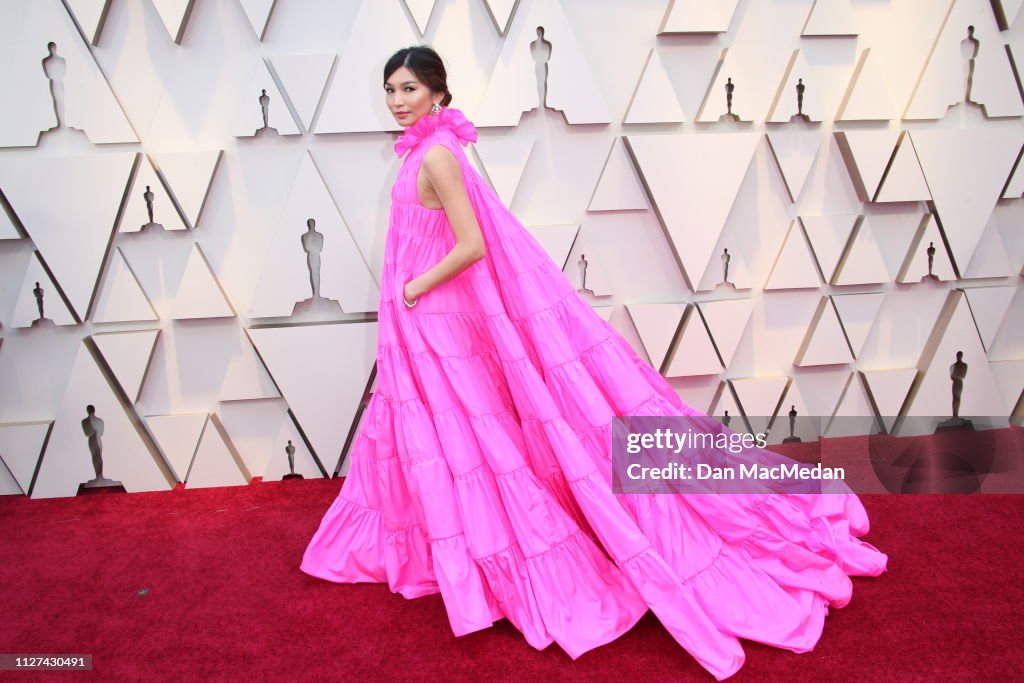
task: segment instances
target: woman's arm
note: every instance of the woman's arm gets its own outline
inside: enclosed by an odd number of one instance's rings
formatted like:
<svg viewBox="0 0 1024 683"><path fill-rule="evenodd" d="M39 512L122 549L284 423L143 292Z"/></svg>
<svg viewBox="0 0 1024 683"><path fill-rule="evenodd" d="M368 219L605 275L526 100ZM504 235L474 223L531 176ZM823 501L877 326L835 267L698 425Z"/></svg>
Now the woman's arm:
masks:
<svg viewBox="0 0 1024 683"><path fill-rule="evenodd" d="M455 277L475 262L484 258L486 254L484 238L465 187L460 164L451 151L441 145L436 145L428 150L424 157L421 167L428 184L441 203L456 239L456 244L441 261L419 276L408 281L403 294L410 303L423 294Z"/></svg>

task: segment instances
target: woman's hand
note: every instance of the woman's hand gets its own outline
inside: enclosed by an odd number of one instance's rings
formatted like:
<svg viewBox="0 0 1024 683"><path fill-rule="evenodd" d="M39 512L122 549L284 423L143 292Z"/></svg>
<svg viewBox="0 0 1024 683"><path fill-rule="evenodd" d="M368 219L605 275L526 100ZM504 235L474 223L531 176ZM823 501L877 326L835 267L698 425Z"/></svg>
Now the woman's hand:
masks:
<svg viewBox="0 0 1024 683"><path fill-rule="evenodd" d="M415 284L415 279L405 282L403 289L403 295L406 301L410 303L414 303L422 293Z"/></svg>

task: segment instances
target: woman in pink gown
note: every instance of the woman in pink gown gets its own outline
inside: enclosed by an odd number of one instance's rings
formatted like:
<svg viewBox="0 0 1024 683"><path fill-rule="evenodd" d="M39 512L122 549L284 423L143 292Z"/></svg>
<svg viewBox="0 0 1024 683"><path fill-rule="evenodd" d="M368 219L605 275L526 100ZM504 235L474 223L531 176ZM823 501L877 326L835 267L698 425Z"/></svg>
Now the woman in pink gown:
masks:
<svg viewBox="0 0 1024 683"><path fill-rule="evenodd" d="M859 538L870 528L866 512L855 494L613 494L609 475L611 422L614 415L703 415L683 402L665 380L582 298L557 265L469 163L463 146L478 139L475 127L450 102L443 63L430 48L421 46L396 52L384 70L387 107L405 129L394 148L403 161L394 185L380 291L376 391L371 397L350 452L350 471L304 554L301 571L337 583L382 582L407 599L440 592L455 636L469 634L506 617L537 650L556 642L572 659L625 633L650 609L682 647L720 681L743 666L740 637L800 653L815 648L829 607L842 607L851 599L851 575L876 576L886 571L887 556Z"/></svg>

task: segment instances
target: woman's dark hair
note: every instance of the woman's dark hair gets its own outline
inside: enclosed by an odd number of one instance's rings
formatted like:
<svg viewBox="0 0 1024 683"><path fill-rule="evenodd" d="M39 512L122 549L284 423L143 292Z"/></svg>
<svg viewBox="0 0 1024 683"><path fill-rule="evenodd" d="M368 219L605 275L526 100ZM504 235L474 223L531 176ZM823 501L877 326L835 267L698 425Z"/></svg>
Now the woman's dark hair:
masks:
<svg viewBox="0 0 1024 683"><path fill-rule="evenodd" d="M430 46L421 45L400 49L391 56L384 67L384 82L399 68L406 67L423 83L434 92L444 92L444 97L440 105L446 106L452 101L452 94L448 91L446 70L441 57Z"/></svg>

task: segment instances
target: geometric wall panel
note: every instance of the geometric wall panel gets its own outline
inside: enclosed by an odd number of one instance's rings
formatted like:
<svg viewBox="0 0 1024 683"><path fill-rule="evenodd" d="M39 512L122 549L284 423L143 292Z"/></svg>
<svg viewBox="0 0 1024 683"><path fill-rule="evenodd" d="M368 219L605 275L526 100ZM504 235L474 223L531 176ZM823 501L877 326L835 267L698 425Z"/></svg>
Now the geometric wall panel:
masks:
<svg viewBox="0 0 1024 683"><path fill-rule="evenodd" d="M145 330L91 335L102 355L128 399L133 403L138 401L143 381L151 360L159 330Z"/></svg>
<svg viewBox="0 0 1024 683"><path fill-rule="evenodd" d="M715 247L760 139L761 133L695 134L644 136L630 135L625 138L637 164L684 271L691 283L700 283L703 279Z"/></svg>
<svg viewBox="0 0 1024 683"><path fill-rule="evenodd" d="M1024 398L1024 360L1011 360L1009 361L998 361L990 364L1004 400L1004 410L999 414L1004 415L1011 415L1019 402Z"/></svg>
<svg viewBox="0 0 1024 683"><path fill-rule="evenodd" d="M426 33L428 22L437 0L404 0L405 3L416 22L417 26L421 35Z"/></svg>
<svg viewBox="0 0 1024 683"><path fill-rule="evenodd" d="M145 422L178 481L184 481L197 449L208 415L203 413L194 414L158 415L146 416Z"/></svg>
<svg viewBox="0 0 1024 683"><path fill-rule="evenodd" d="M363 0L353 21L349 37L339 59L333 81L326 95L316 129L316 133L328 133L400 130L401 126L397 123L383 104L384 96L381 80L384 56L406 46L419 44L420 40L411 26L404 10L398 1Z"/></svg>
<svg viewBox="0 0 1024 683"><path fill-rule="evenodd" d="M730 366L740 341L749 323L754 304L754 299L729 299L725 300L698 303L697 307L701 313L717 349L726 367Z"/></svg>
<svg viewBox="0 0 1024 683"><path fill-rule="evenodd" d="M111 254L109 265L98 295L91 320L98 323L158 320L157 315L138 282L125 260L120 248L114 248Z"/></svg>
<svg viewBox="0 0 1024 683"><path fill-rule="evenodd" d="M658 34L687 33L723 33L727 32L737 5L737 0L671 0L662 21Z"/></svg>
<svg viewBox="0 0 1024 683"><path fill-rule="evenodd" d="M860 372L855 372L850 374L850 380L847 385L832 418L829 422L824 432L825 436L836 438L846 436L859 436L870 433L875 420L875 413L868 396Z"/></svg>
<svg viewBox="0 0 1024 683"><path fill-rule="evenodd" d="M838 214L821 216L799 216L802 223L822 275L827 282L832 282L853 229L857 223L859 216L855 214Z"/></svg>
<svg viewBox="0 0 1024 683"><path fill-rule="evenodd" d="M282 433L284 425L291 422L286 401L281 398L262 400L247 400L220 402L217 413L232 444L244 462L248 471L254 476L263 476L271 459L277 460L277 437ZM297 433L292 442L296 449L296 456L308 457L311 468L310 473L317 477L322 476ZM285 457L285 468L281 475L288 473L285 449L287 441L280 443L280 454Z"/></svg>
<svg viewBox="0 0 1024 683"><path fill-rule="evenodd" d="M921 169L913 144L912 137L909 131L905 131L900 141L897 145L892 161L881 182L875 201L880 202L926 201L932 198L930 194Z"/></svg>
<svg viewBox="0 0 1024 683"><path fill-rule="evenodd" d="M276 130L279 135L294 135L302 132L296 124L284 97L264 60L260 59L253 69L249 81L249 87L244 91L245 99L238 104L234 133L236 137L253 137L264 127L263 110L263 92L266 95L267 128Z"/></svg>
<svg viewBox="0 0 1024 683"><path fill-rule="evenodd" d="M859 356L878 315L885 297L884 292L857 294L835 295L831 297L835 305L842 325L855 357Z"/></svg>
<svg viewBox="0 0 1024 683"><path fill-rule="evenodd" d="M543 40L551 44L550 56L547 60L547 76L544 107L562 112L568 124L605 123L611 122L611 116L597 80L588 63L572 27L558 0L521 0L512 24L509 29L479 105L474 123L478 127L517 125L523 112L531 110L541 105L538 94L537 65L530 44L538 39L537 27L543 27ZM375 45L374 50L379 53L380 47Z"/></svg>
<svg viewBox="0 0 1024 683"><path fill-rule="evenodd" d="M969 101L982 105L988 117L1021 116L1024 110L1014 74L990 3L982 0L958 0L953 6L933 49L931 56L904 116L908 119L940 119L946 114L947 108L962 102L967 94L968 84L967 56L972 55L968 27L972 26L976 52Z"/></svg>
<svg viewBox="0 0 1024 683"><path fill-rule="evenodd" d="M0 424L0 469L6 467L16 482L21 491L10 491L14 493L27 493L41 456L44 442L50 430L51 421L39 421L20 423Z"/></svg>
<svg viewBox="0 0 1024 683"><path fill-rule="evenodd" d="M924 222L920 225L896 280L901 283L918 283L929 274L928 249L934 249L931 268L931 274L940 281L951 281L956 279L955 273L933 214L927 214Z"/></svg>
<svg viewBox="0 0 1024 683"><path fill-rule="evenodd" d="M668 303L666 304L627 304L626 308L643 344L650 364L655 368L660 368L664 363L667 354L687 306L679 303Z"/></svg>
<svg viewBox="0 0 1024 683"><path fill-rule="evenodd" d="M170 317L174 319L183 319L233 317L235 313L216 280L205 257L198 244L194 244L191 251L178 287L175 293Z"/></svg>
<svg viewBox="0 0 1024 683"><path fill-rule="evenodd" d="M0 240L19 239L22 237L21 236L16 228L7 212L0 208Z"/></svg>
<svg viewBox="0 0 1024 683"><path fill-rule="evenodd" d="M891 431L896 419L900 414L911 387L919 372L915 367L905 369L869 370L861 373L875 403L887 431Z"/></svg>
<svg viewBox="0 0 1024 683"><path fill-rule="evenodd" d="M6 159L0 160L0 184L18 217L56 278L79 318L85 318L113 229L135 153L110 153L76 156ZM40 188L46 188L46 192L40 195Z"/></svg>
<svg viewBox="0 0 1024 683"><path fill-rule="evenodd" d="M786 185L791 201L795 202L799 197L824 138L824 134L818 131L810 131L783 128L766 133L769 145Z"/></svg>
<svg viewBox="0 0 1024 683"><path fill-rule="evenodd" d="M291 55L280 55L270 58L271 65L281 82L302 123L303 130L307 132L311 130L312 120L323 94L326 83L337 57L332 54L293 54Z"/></svg>
<svg viewBox="0 0 1024 683"><path fill-rule="evenodd" d="M189 489L222 486L236 486L248 484L253 477L227 436L216 414L210 414L185 481L185 487Z"/></svg>
<svg viewBox="0 0 1024 683"><path fill-rule="evenodd" d="M890 95L886 83L886 67L881 52L867 48L861 54L858 64L853 73L845 98L835 116L835 121L859 121L866 120L883 121L897 118L897 108Z"/></svg>
<svg viewBox="0 0 1024 683"><path fill-rule="evenodd" d="M509 136L500 138L493 138L486 140L479 140L474 144L474 148L485 170L486 177L490 182L504 204L511 206L520 181L534 146L535 140L527 136Z"/></svg>
<svg viewBox="0 0 1024 683"><path fill-rule="evenodd" d="M829 297L823 297L816 313L809 327L808 334L794 361L794 365L802 366L852 363L854 359L834 305Z"/></svg>
<svg viewBox="0 0 1024 683"><path fill-rule="evenodd" d="M696 122L718 122L730 113L736 118L732 120L747 122L756 119L760 113L757 109L757 104L751 100L750 91L751 86L755 81L743 69L742 61L734 50L725 47L716 77L708 89L696 118ZM732 87L731 108L728 92L730 83Z"/></svg>
<svg viewBox="0 0 1024 683"><path fill-rule="evenodd" d="M0 107L0 146L35 146L41 132L58 125L50 88L51 82L41 61L49 56L48 43L55 42L55 62L49 62L49 75L63 86L62 125L83 131L91 143L138 142L137 138L107 82L65 8L59 0L33 0L29 2L0 2L0 62L3 66L2 79L6 106Z"/></svg>
<svg viewBox="0 0 1024 683"><path fill-rule="evenodd" d="M821 36L855 36L859 33L855 15L848 0L815 0L806 22L801 33L802 37Z"/></svg>
<svg viewBox="0 0 1024 683"><path fill-rule="evenodd" d="M992 0L992 8L999 26L1000 30L1006 31L1013 26L1023 4L1024 0Z"/></svg>
<svg viewBox="0 0 1024 683"><path fill-rule="evenodd" d="M39 252L33 252L18 295L17 304L11 319L11 327L20 328L30 328L40 315L34 291L37 284L42 288L43 315L55 325L74 325L76 322L63 300L58 289L48 275L39 259Z"/></svg>
<svg viewBox="0 0 1024 683"><path fill-rule="evenodd" d="M985 349L989 350L1003 320L1006 316L1017 288L1012 286L1005 287L977 287L965 289L964 293L968 301L973 318Z"/></svg>
<svg viewBox="0 0 1024 683"><path fill-rule="evenodd" d="M152 0L158 14L170 37L176 43L181 43L195 0Z"/></svg>
<svg viewBox="0 0 1024 683"><path fill-rule="evenodd" d="M1010 262L1008 246L1004 241L1001 232L1000 221L993 215L981 236L969 263L965 271L960 274L963 279L1007 277L1013 275L1014 268Z"/></svg>
<svg viewBox="0 0 1024 683"><path fill-rule="evenodd" d="M599 181L587 209L591 211L646 210L649 205L636 171L628 157L621 138L617 137L613 139L611 148Z"/></svg>
<svg viewBox="0 0 1024 683"><path fill-rule="evenodd" d="M375 312L379 302L379 289L347 225L308 152L303 157L299 171L269 247L261 275L253 296L250 315L257 317L290 316L298 303L311 299L313 294L308 261L312 254L319 253L320 265L318 272L321 279L318 296L337 301L345 313ZM312 234L307 221L311 219L315 221Z"/></svg>
<svg viewBox="0 0 1024 683"><path fill-rule="evenodd" d="M251 328L248 332L257 350L320 460L328 471L332 471L338 461L376 357L377 327L375 323L317 324L285 327Z"/></svg>
<svg viewBox="0 0 1024 683"><path fill-rule="evenodd" d="M89 42L94 45L98 45L100 36L105 18L113 0L64 0L66 5L79 28Z"/></svg>
<svg viewBox="0 0 1024 683"><path fill-rule="evenodd" d="M763 287L764 290L775 290L809 288L817 288L821 286L821 280L816 263L810 251L799 220L793 220L791 224L783 245L779 252L768 278Z"/></svg>
<svg viewBox="0 0 1024 683"><path fill-rule="evenodd" d="M494 23L499 33L504 34L508 26L508 22L517 3L517 0L486 0L486 4L488 12Z"/></svg>
<svg viewBox="0 0 1024 683"><path fill-rule="evenodd" d="M841 285L856 285L888 282L890 278L879 243L875 236L869 216L865 216L856 226L854 235L832 280L832 284Z"/></svg>
<svg viewBox="0 0 1024 683"><path fill-rule="evenodd" d="M678 123L684 121L683 111L659 54L655 48L651 48L624 119L625 124L654 123Z"/></svg>
<svg viewBox="0 0 1024 683"><path fill-rule="evenodd" d="M914 145L954 260L961 270L965 270L975 249L1024 142L1024 130L1019 128L985 127L954 130L916 130L913 134Z"/></svg>
<svg viewBox="0 0 1024 683"><path fill-rule="evenodd" d="M838 98L843 94L833 88L826 88L822 86L835 77L816 65L809 63L806 51L798 49L793 52L791 59L768 111L765 121L769 122L784 123L790 121L805 123L829 120L840 103ZM800 115L804 118L792 119Z"/></svg>
<svg viewBox="0 0 1024 683"><path fill-rule="evenodd" d="M94 457L91 453L90 440L83 432L83 421L89 418L87 405L94 405L94 417L102 421L103 430L99 440L103 476L122 483L127 492L169 490L172 485L163 463L155 452L151 452L97 366L86 344L82 342L59 408L51 437L44 455L32 496L38 498L75 496L80 485L95 478Z"/></svg>
<svg viewBox="0 0 1024 683"><path fill-rule="evenodd" d="M211 184L212 177L222 153L219 149L206 151L172 152L159 152L151 155L150 159L166 181L174 199L192 228L196 227Z"/></svg>
<svg viewBox="0 0 1024 683"><path fill-rule="evenodd" d="M119 227L119 232L137 232L150 223L149 208L152 205L153 217L152 222L161 226L166 230L182 230L187 229L160 179L147 156L140 160L138 172L128 193L128 198Z"/></svg>
<svg viewBox="0 0 1024 683"><path fill-rule="evenodd" d="M778 409L783 394L789 383L789 377L751 377L749 378L738 378L730 380L736 394L737 399L750 426L756 432L761 432L765 430Z"/></svg>
<svg viewBox="0 0 1024 683"><path fill-rule="evenodd" d="M578 291L585 289L595 296L611 296L614 292L611 286L607 271L602 264L588 231L577 230L577 236L573 243L565 265L562 270ZM533 231L535 235L544 232L551 232L554 241L569 234L574 226L543 226ZM555 257L556 263L562 262Z"/></svg>
<svg viewBox="0 0 1024 683"><path fill-rule="evenodd" d="M864 202L873 201L889 163L893 156L895 146L901 135L900 130L885 130L841 131L834 134L859 197Z"/></svg>
<svg viewBox="0 0 1024 683"><path fill-rule="evenodd" d="M239 0L240 3L256 35L261 41L265 39L266 33L266 29L270 15L276 3L276 0Z"/></svg>
<svg viewBox="0 0 1024 683"><path fill-rule="evenodd" d="M718 374L724 369L709 333L697 309L693 307L683 327L676 350L665 373L665 377L676 377Z"/></svg>
<svg viewBox="0 0 1024 683"><path fill-rule="evenodd" d="M300 474L307 478L318 478L322 476L320 471L315 461L295 427L294 422L289 418L282 422L277 435L273 441L273 448L269 454L269 459L263 471L263 481L279 481L291 471L289 466L288 457L289 441L294 450L293 456L295 473Z"/></svg>

